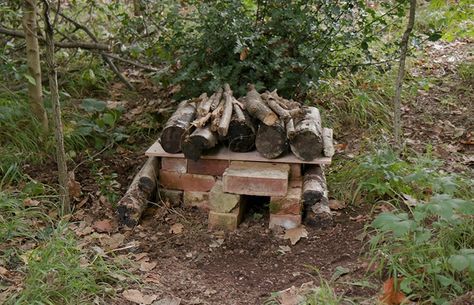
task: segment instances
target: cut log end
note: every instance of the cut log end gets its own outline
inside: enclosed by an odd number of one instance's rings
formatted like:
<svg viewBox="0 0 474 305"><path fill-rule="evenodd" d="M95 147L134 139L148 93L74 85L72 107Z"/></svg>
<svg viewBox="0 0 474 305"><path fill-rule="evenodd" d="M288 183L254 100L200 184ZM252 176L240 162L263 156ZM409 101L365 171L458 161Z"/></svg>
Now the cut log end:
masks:
<svg viewBox="0 0 474 305"><path fill-rule="evenodd" d="M287 151L288 143L286 135L286 131L281 122L272 126L262 125L259 127L255 143L257 150L260 154L266 158L271 159L277 158Z"/></svg>
<svg viewBox="0 0 474 305"><path fill-rule="evenodd" d="M313 160L318 157L322 156L323 146L321 136L314 133L310 131L304 131L293 135L291 139L291 147L294 154L300 159L305 161L309 161Z"/></svg>

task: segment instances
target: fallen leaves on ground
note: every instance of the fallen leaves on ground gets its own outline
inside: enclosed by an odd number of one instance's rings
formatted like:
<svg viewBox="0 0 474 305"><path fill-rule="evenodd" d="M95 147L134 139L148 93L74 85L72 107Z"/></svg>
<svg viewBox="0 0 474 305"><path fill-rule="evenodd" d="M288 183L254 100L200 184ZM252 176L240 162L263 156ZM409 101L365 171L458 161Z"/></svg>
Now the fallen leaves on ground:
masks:
<svg viewBox="0 0 474 305"><path fill-rule="evenodd" d="M184 226L180 223L174 223L176 224L172 225L169 231L170 233L177 234L181 234L183 231Z"/></svg>
<svg viewBox="0 0 474 305"><path fill-rule="evenodd" d="M391 305L398 305L403 303L406 299L405 295L401 292L399 291L399 287L401 282L403 279L401 278L397 280L398 282L398 287L395 287L395 282L394 278L391 277L384 282L382 296L381 295L380 300L382 304Z"/></svg>
<svg viewBox="0 0 474 305"><path fill-rule="evenodd" d="M301 226L299 227L287 230L286 231L284 237L284 239L290 239L291 244L294 245L302 238L306 238L308 235L308 233L305 227L303 226Z"/></svg>
<svg viewBox="0 0 474 305"><path fill-rule="evenodd" d="M345 202L334 199L330 199L332 200L329 200L329 205L328 205L331 210L340 210L345 208L346 206Z"/></svg>
<svg viewBox="0 0 474 305"><path fill-rule="evenodd" d="M96 221L93 225L93 228L99 233L111 233L113 230L112 224L111 224L110 220L105 219L105 220Z"/></svg>
<svg viewBox="0 0 474 305"><path fill-rule="evenodd" d="M25 207L34 207L39 206L40 202L38 200L34 200L30 198L28 198L24 200L23 203Z"/></svg>
<svg viewBox="0 0 474 305"><path fill-rule="evenodd" d="M134 289L130 289L128 290L124 290L122 294L125 299L134 303L139 304L143 304L148 305L150 304L157 299L157 295L144 295L141 291Z"/></svg>
<svg viewBox="0 0 474 305"><path fill-rule="evenodd" d="M150 271L156 267L157 263L155 262L150 262L142 261L140 265L140 270L144 272L146 272Z"/></svg>

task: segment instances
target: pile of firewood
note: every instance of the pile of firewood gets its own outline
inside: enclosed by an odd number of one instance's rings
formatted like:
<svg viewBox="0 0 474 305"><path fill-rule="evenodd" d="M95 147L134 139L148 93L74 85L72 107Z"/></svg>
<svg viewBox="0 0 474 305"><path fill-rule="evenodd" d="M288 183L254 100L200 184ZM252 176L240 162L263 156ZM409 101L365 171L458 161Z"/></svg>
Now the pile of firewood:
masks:
<svg viewBox="0 0 474 305"><path fill-rule="evenodd" d="M288 100L278 95L276 91L259 94L253 85L248 85L248 91L245 97L236 99L229 85L225 83L223 87L209 97L205 92L197 98L181 102L176 111L167 122L161 136L161 144L164 150L169 153L178 153L182 151L186 158L197 161L205 151L211 149L220 143L227 145L232 152L248 152L256 148L259 153L266 158L271 159L279 157L290 149L296 157L307 162L316 158L324 156L331 157L334 153L332 138L332 129L322 128L319 110L315 107L308 107L292 100Z"/></svg>

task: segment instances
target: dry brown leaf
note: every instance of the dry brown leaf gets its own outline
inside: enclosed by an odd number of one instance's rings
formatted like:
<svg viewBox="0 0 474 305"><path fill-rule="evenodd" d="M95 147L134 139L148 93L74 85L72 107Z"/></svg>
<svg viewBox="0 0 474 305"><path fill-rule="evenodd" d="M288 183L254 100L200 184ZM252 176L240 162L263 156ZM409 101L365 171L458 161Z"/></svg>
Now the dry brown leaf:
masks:
<svg viewBox="0 0 474 305"><path fill-rule="evenodd" d="M118 248L124 242L125 238L125 236L124 235L120 233L115 233L117 234L114 234L109 237L101 239L101 244L108 250L113 250Z"/></svg>
<svg viewBox="0 0 474 305"><path fill-rule="evenodd" d="M248 56L249 52L249 48L248 47L244 47L246 48L243 48L240 54L240 61L244 61Z"/></svg>
<svg viewBox="0 0 474 305"><path fill-rule="evenodd" d="M9 273L8 269L4 268L5 267L0 266L0 275L7 275Z"/></svg>
<svg viewBox="0 0 474 305"><path fill-rule="evenodd" d="M306 238L308 235L308 233L304 226L301 226L299 227L287 230L286 231L284 237L284 239L290 239L291 244L294 245L302 238Z"/></svg>
<svg viewBox="0 0 474 305"><path fill-rule="evenodd" d="M172 225L169 231L170 233L177 234L181 234L183 230L184 226L180 223L174 223L176 224Z"/></svg>
<svg viewBox="0 0 474 305"><path fill-rule="evenodd" d="M40 202L36 200L30 199L32 198L26 198L28 199L24 199L23 203L25 207L34 207L39 206Z"/></svg>
<svg viewBox="0 0 474 305"><path fill-rule="evenodd" d="M333 210L340 210L345 208L346 206L346 204L342 201L337 200L335 199L331 199L330 201L329 199L329 204L328 204L330 209Z"/></svg>
<svg viewBox="0 0 474 305"><path fill-rule="evenodd" d="M109 233L113 231L113 228L111 223L110 220L105 219L105 220L96 221L93 225L93 227L97 232L102 233Z"/></svg>
<svg viewBox="0 0 474 305"><path fill-rule="evenodd" d="M383 283L383 293L381 297L380 296L380 300L383 304L390 305L397 305L402 304L405 300L406 298L404 294L398 290L400 284L403 279L401 278L398 279L398 286L396 289L394 278L391 277Z"/></svg>
<svg viewBox="0 0 474 305"><path fill-rule="evenodd" d="M144 272L147 272L152 270L156 267L157 263L155 262L149 262L143 261L142 263L141 261L140 267L139 269Z"/></svg>
<svg viewBox="0 0 474 305"><path fill-rule="evenodd" d="M81 193L81 187L80 183L75 180L75 175L73 171L69 171L71 172L68 172L68 185L69 193L70 197L76 198L80 197Z"/></svg>
<svg viewBox="0 0 474 305"><path fill-rule="evenodd" d="M157 295L144 295L141 291L134 289L130 289L128 290L124 290L122 294L125 299L134 303L139 304L143 304L148 305L150 304L157 299Z"/></svg>

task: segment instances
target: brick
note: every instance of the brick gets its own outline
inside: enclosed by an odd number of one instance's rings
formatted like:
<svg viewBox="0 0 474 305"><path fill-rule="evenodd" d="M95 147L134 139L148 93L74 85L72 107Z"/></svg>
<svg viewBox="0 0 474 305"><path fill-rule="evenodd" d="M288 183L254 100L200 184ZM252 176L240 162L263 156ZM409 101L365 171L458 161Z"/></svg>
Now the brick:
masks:
<svg viewBox="0 0 474 305"><path fill-rule="evenodd" d="M194 207L196 207L205 210L210 210L209 201L209 192L184 191L183 202L185 206Z"/></svg>
<svg viewBox="0 0 474 305"><path fill-rule="evenodd" d="M186 173L187 171L187 159L181 158L162 158L161 163L161 169L163 170L175 172L180 173Z"/></svg>
<svg viewBox="0 0 474 305"><path fill-rule="evenodd" d="M282 227L286 229L290 229L295 228L301 225L302 216L300 215L296 215L288 214L284 215L274 214L270 214L270 218L269 227L271 229L278 227Z"/></svg>
<svg viewBox="0 0 474 305"><path fill-rule="evenodd" d="M290 179L292 179L292 180L300 178L302 175L302 164L291 164L290 167Z"/></svg>
<svg viewBox="0 0 474 305"><path fill-rule="evenodd" d="M213 211L209 211L208 224L209 229L213 230L217 229L232 230L236 230L238 226L242 221L243 215L244 210L243 205L240 204L229 213L221 213Z"/></svg>
<svg viewBox="0 0 474 305"><path fill-rule="evenodd" d="M223 185L222 181L217 181L214 186L211 190L209 194L209 199L210 209L215 212L227 213L234 209L238 205L240 201L240 195L228 193L223 192Z"/></svg>
<svg viewBox="0 0 474 305"><path fill-rule="evenodd" d="M266 196L284 196L287 192L288 186L289 164L277 164L257 162L231 162L231 164L227 170L223 173L223 192L247 195Z"/></svg>
<svg viewBox="0 0 474 305"><path fill-rule="evenodd" d="M227 160L217 160L205 159L201 159L197 161L188 160L187 165L187 172L197 174L217 176L221 176L224 172L229 166L230 162Z"/></svg>
<svg viewBox="0 0 474 305"><path fill-rule="evenodd" d="M215 183L215 179L213 176L192 174L185 173L185 174L162 170L160 170L159 178L159 182L164 188L177 190L192 191L207 192L213 187Z"/></svg>
<svg viewBox="0 0 474 305"><path fill-rule="evenodd" d="M177 190L172 190L160 188L159 187L158 192L157 200L168 201L172 206L176 206L180 205L183 201L183 191Z"/></svg>
<svg viewBox="0 0 474 305"><path fill-rule="evenodd" d="M271 214L292 214L299 215L301 214L302 206L301 195L302 191L301 188L292 188L290 187L286 196L275 196L271 197L269 206Z"/></svg>

